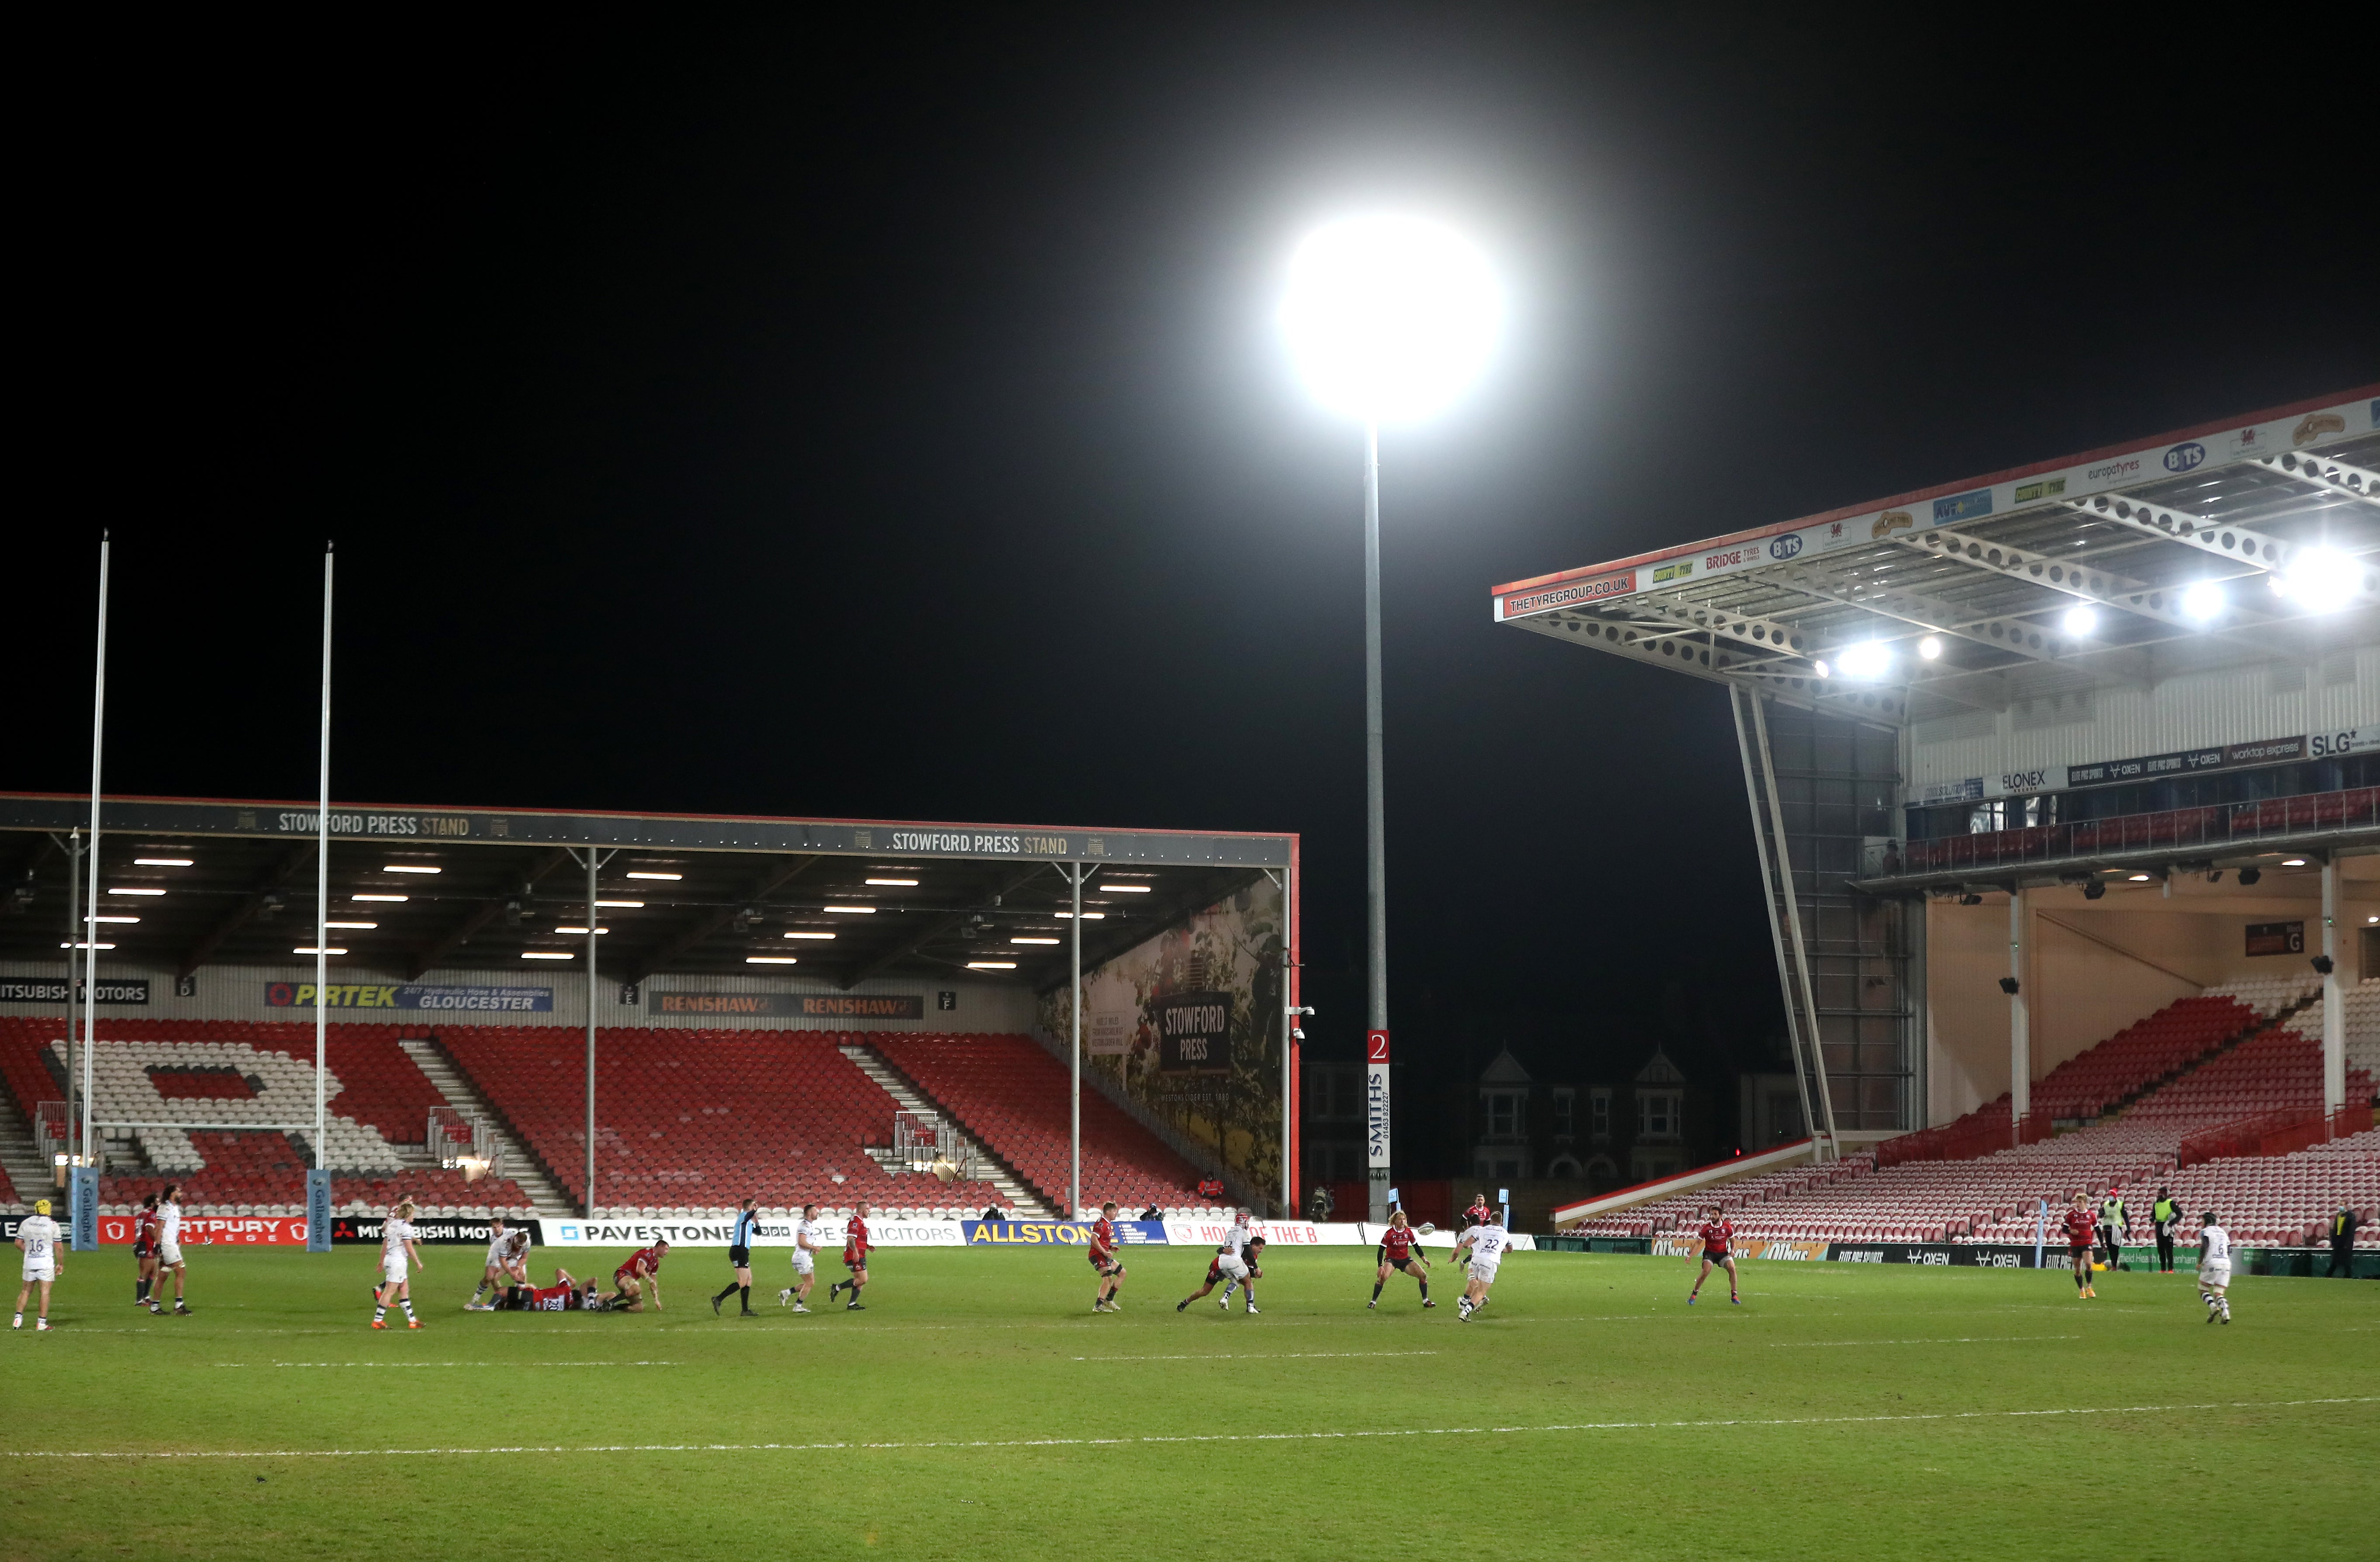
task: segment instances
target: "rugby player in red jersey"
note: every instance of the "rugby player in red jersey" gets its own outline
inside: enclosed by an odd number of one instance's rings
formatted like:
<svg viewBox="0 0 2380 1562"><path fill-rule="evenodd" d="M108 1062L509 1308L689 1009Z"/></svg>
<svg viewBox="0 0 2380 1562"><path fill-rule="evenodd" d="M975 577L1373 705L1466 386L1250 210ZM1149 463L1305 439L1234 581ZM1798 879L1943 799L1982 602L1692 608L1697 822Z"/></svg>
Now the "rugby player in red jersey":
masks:
<svg viewBox="0 0 2380 1562"><path fill-rule="evenodd" d="M141 1210L135 1216L133 1250L137 1264L135 1306L147 1306L157 1272L160 1224L156 1212L158 1198L154 1193L144 1197Z"/></svg>
<svg viewBox="0 0 2380 1562"><path fill-rule="evenodd" d="M1694 1303L1701 1287L1714 1265L1723 1266L1730 1277L1731 1304L1741 1304L1736 1261L1731 1253L1732 1228L1718 1206L1709 1206L1704 1211L1705 1218L1697 1232L1701 1241L1701 1268L1688 1299L1689 1306Z"/></svg>
<svg viewBox="0 0 2380 1562"><path fill-rule="evenodd" d="M871 1246L866 1223L867 1205L863 1203L855 1205L855 1214L846 1221L846 1241L843 1260L851 1277L847 1280L831 1283L830 1302L847 1288L853 1299L846 1304L846 1310L865 1310L859 1300L861 1290L868 1281L867 1255Z"/></svg>
<svg viewBox="0 0 2380 1562"><path fill-rule="evenodd" d="M509 1286L498 1300L497 1307L522 1310L555 1312L592 1309L601 1300L600 1289L592 1279L581 1285L565 1269L557 1267L552 1287L533 1288L523 1285Z"/></svg>
<svg viewBox="0 0 2380 1562"><path fill-rule="evenodd" d="M2072 1195L2070 1206L2061 1217L2061 1226L2068 1239L2071 1264L2079 1299L2095 1299L2095 1290L2092 1280L2092 1255L2095 1243L2096 1217L2088 1206L2083 1193L2077 1192Z"/></svg>
<svg viewBox="0 0 2380 1562"><path fill-rule="evenodd" d="M1416 1235L1410 1228L1405 1211L1400 1206L1391 1211L1390 1219L1377 1250L1378 1265L1376 1279L1366 1309L1376 1309L1382 1290L1390 1274L1401 1272L1411 1276L1418 1281L1423 1308L1434 1308L1435 1302L1429 1298L1426 1259L1419 1259Z"/></svg>
<svg viewBox="0 0 2380 1562"><path fill-rule="evenodd" d="M1118 1207L1112 1201L1100 1205L1100 1218L1093 1225L1090 1236L1089 1261L1099 1279L1093 1311L1112 1313L1122 1311L1114 1299L1127 1272L1117 1253L1118 1237L1115 1226Z"/></svg>
<svg viewBox="0 0 2380 1562"><path fill-rule="evenodd" d="M658 1280L658 1269L671 1245L664 1240L636 1253L615 1271L613 1305L630 1312L641 1312L645 1296L649 1293L655 1310L663 1310Z"/></svg>

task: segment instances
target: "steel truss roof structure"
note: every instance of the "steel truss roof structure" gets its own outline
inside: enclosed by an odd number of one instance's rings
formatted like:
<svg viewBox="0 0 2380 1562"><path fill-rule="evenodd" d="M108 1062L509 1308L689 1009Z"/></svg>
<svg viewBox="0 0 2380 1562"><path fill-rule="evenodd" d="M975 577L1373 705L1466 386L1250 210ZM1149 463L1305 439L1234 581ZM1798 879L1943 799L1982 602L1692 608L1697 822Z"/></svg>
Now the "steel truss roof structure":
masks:
<svg viewBox="0 0 2380 1562"><path fill-rule="evenodd" d="M1069 863L1085 866L1083 960L1087 970L1295 861L1296 836L1048 827L335 805L331 811L330 900L334 943L348 951L332 968L419 977L432 968L537 968L527 956L575 961L586 943L587 891L573 851L602 854L597 893L602 980L620 985L664 975L774 976L831 982L845 991L872 977L1010 979L1043 991L1068 979L1071 958ZM115 947L100 963L192 974L205 965L289 965L313 942L317 809L313 804L106 797L102 811L100 939ZM90 825L90 797L0 793L0 960L64 963L69 830ZM1014 962L1014 971L968 968L988 962Z"/></svg>
<svg viewBox="0 0 2380 1562"><path fill-rule="evenodd" d="M1894 727L1965 709L2004 710L2016 701L2155 683L2182 673L2315 656L2372 636L2380 586L2380 384L2159 437L1493 588L1495 621L1815 710ZM2315 546L2337 551L2354 577L2345 609L2320 613L2273 587ZM2221 611L2207 618L2184 611L2182 593L2204 581L2221 590ZM1863 678L1842 668L1845 652L1888 669Z"/></svg>

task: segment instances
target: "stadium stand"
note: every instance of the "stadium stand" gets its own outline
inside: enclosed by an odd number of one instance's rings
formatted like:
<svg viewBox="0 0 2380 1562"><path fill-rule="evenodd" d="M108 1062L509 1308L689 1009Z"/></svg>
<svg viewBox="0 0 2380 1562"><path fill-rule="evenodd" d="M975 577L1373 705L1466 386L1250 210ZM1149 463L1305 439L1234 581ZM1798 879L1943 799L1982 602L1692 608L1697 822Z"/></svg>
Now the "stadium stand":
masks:
<svg viewBox="0 0 2380 1562"><path fill-rule="evenodd" d="M2345 996L2346 1051L2349 1067L2362 1070L2380 1077L2380 977L2366 978Z"/></svg>
<svg viewBox="0 0 2380 1562"><path fill-rule="evenodd" d="M2303 1241L2344 1200L2369 1215L2380 1199L2380 1142L2367 1132L2286 1156L2232 1156L2176 1170L2184 1140L2240 1120L2319 1117L2322 1103L2320 1014L2299 984L2286 981L2229 986L2169 1006L2052 1072L2063 1089L2061 1115L2099 1120L2011 1148L2006 1096L1933 1133L1975 1151L1988 1142L2000 1146L1973 1158L1894 1158L1890 1141L1873 1157L1851 1157L1834 1167L1789 1168L1617 1212L1575 1228L1581 1235L1647 1236L1691 1227L1708 1204L1726 1208L1742 1241L2032 1241L2044 1199L2055 1209L2079 1191L2095 1198L2119 1188L2137 1213L2163 1184L2183 1196L2194 1233L2198 1210L2213 1205L2242 1244ZM2350 1102L2371 1100L2374 1077L2357 1067L2346 1081Z"/></svg>
<svg viewBox="0 0 2380 1562"><path fill-rule="evenodd" d="M312 1119L313 1028L302 1023L123 1020L104 1026L91 1064L95 1108L101 1120L303 1122ZM516 1184L504 1178L468 1182L460 1172L431 1165L425 1146L429 1115L443 1100L397 1044L397 1026L331 1025L324 1045L330 1088L327 1158L334 1169L334 1198L343 1207L370 1207L410 1194L432 1214L529 1206ZM306 1149L284 1132L257 1131L136 1130L131 1138L147 1171L102 1177L102 1207L119 1211L176 1178L189 1184L193 1209L297 1213L302 1208ZM63 1098L67 1058L59 1022L0 1018L0 1073L19 1103ZM398 1145L425 1147L409 1156Z"/></svg>
<svg viewBox="0 0 2380 1562"><path fill-rule="evenodd" d="M597 1207L654 1215L683 1210L725 1211L750 1193L771 1207L790 1208L810 1201L841 1211L862 1200L895 1214L974 1213L1000 1197L990 1184L888 1173L868 1156L868 1146L887 1143L896 1102L837 1050L840 1035L814 1031L699 1031L623 1028L598 1031ZM554 1026L472 1026L443 1029L436 1038L461 1072L575 1201L585 1199L584 1034Z"/></svg>
<svg viewBox="0 0 2380 1562"><path fill-rule="evenodd" d="M863 1038L912 1083L988 1145L1056 1207L1062 1207L1068 1192L1071 1125L1067 1104L1070 1082L1064 1066L1027 1036L1016 1035L938 1035L872 1033ZM1111 1199L1128 1206L1195 1207L1199 1172L1103 1096L1087 1089L1082 1101L1082 1178L1086 1202Z"/></svg>

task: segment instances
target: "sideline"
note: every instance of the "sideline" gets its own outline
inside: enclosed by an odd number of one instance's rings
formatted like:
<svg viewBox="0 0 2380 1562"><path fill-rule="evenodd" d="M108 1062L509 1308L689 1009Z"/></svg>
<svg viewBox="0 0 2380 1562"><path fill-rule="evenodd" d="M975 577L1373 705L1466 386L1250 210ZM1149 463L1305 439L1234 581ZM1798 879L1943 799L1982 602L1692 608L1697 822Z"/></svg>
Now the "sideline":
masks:
<svg viewBox="0 0 2380 1562"><path fill-rule="evenodd" d="M336 1449L103 1451L51 1449L0 1450L0 1457L17 1459L346 1459L553 1454L879 1451L1286 1442L1466 1435L1496 1435L1634 1430L1688 1430L1875 1424L1998 1419L2168 1413L2240 1409L2255 1410L2380 1403L2380 1395L2266 1401L2240 1401L1769 1419L1740 1418L1703 1421L1642 1421L1341 1432L1306 1432L880 1442L467 1447Z"/></svg>

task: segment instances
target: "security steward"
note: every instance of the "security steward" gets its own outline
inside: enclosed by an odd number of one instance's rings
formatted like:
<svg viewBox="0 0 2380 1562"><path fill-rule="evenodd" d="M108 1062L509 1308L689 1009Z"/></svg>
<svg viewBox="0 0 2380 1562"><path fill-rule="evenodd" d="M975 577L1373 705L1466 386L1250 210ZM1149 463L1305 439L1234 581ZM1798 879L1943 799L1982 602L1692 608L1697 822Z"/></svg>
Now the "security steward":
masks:
<svg viewBox="0 0 2380 1562"><path fill-rule="evenodd" d="M2168 1188L2161 1187L2152 1209L2152 1219L2158 1256L2158 1272L2168 1274L2174 1273L2174 1252L2177 1233L2182 1218L2181 1207Z"/></svg>

